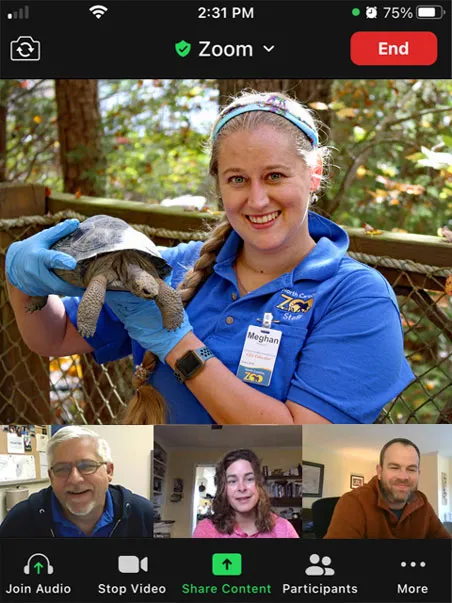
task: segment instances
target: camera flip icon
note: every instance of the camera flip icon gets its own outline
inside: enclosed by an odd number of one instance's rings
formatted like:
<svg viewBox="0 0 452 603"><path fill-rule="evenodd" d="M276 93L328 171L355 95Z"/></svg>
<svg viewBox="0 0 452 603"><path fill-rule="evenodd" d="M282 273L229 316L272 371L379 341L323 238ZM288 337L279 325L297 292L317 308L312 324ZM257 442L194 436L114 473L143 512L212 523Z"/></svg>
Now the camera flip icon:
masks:
<svg viewBox="0 0 452 603"><path fill-rule="evenodd" d="M41 45L40 41L34 39L30 36L20 36L15 40L11 41L10 46L10 57L11 61L39 61L41 57Z"/></svg>

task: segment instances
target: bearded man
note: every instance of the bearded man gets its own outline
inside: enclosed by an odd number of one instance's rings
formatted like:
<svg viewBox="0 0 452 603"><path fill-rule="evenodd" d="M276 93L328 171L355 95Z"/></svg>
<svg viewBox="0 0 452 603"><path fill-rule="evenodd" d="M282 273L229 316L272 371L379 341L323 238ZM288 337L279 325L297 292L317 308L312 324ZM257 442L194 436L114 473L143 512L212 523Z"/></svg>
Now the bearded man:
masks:
<svg viewBox="0 0 452 603"><path fill-rule="evenodd" d="M325 539L435 539L439 538L450 539L451 535L443 525L429 502L425 494L418 490L418 484L420 472L420 451L412 441L404 438L395 438L385 444L381 450L377 473L368 483L343 495L337 502Z"/></svg>

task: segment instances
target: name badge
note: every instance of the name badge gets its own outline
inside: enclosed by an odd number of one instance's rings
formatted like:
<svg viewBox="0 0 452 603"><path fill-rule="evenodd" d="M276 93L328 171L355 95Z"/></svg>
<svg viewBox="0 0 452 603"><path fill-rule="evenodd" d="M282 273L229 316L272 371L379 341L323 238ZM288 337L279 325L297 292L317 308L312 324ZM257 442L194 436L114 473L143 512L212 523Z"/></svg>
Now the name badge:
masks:
<svg viewBox="0 0 452 603"><path fill-rule="evenodd" d="M237 377L245 382L252 383L262 386L269 386L270 384L278 351L282 335L281 331L250 325L248 329L237 373Z"/></svg>

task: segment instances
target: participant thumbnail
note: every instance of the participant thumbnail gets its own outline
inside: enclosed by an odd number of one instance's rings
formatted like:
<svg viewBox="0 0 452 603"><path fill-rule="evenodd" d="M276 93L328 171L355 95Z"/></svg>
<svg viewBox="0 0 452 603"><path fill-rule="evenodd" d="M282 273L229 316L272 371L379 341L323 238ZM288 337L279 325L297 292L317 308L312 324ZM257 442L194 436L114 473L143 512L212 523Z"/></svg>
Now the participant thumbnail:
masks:
<svg viewBox="0 0 452 603"><path fill-rule="evenodd" d="M155 426L153 466L153 499L155 511L154 537L195 538L297 538L301 536L302 484L302 426L177 426Z"/></svg>
<svg viewBox="0 0 452 603"><path fill-rule="evenodd" d="M153 426L65 426L5 425L0 427L0 537L44 538L49 537L153 537L153 513L149 480L153 431Z"/></svg>
<svg viewBox="0 0 452 603"><path fill-rule="evenodd" d="M450 539L452 532L452 450L451 445L452 427L447 425L400 425L338 426L310 425L303 428L303 538L348 539Z"/></svg>

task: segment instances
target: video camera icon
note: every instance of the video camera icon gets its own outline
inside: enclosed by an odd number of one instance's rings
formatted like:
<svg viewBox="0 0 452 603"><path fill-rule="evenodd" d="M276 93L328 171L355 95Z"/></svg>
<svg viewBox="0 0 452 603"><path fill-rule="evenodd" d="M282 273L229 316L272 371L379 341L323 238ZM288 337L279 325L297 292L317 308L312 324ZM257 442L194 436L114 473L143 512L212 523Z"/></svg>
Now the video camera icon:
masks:
<svg viewBox="0 0 452 603"><path fill-rule="evenodd" d="M40 41L34 39L30 36L20 36L15 40L11 41L10 46L10 57L11 61L39 61L41 53L41 45Z"/></svg>
<svg viewBox="0 0 452 603"><path fill-rule="evenodd" d="M140 569L146 572L148 571L148 557L144 557L140 560L138 556L132 555L120 555L118 558L118 569L120 573L128 574L131 573L139 573Z"/></svg>

